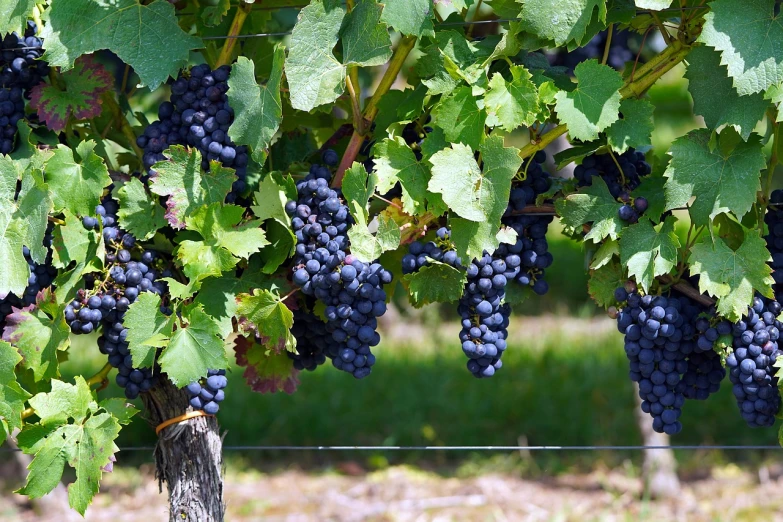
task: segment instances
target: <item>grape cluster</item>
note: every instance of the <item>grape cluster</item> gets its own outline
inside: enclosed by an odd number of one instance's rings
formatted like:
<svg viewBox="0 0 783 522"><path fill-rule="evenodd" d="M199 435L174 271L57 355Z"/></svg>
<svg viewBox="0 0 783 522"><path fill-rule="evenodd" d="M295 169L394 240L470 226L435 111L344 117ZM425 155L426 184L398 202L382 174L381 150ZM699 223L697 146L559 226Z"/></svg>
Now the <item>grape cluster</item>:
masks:
<svg viewBox="0 0 783 522"><path fill-rule="evenodd" d="M51 228L48 228L45 234L43 243L47 250L47 255L43 264L35 263L31 257L29 247L23 247L23 254L27 262L30 273L25 291L21 297L15 295L10 293L4 298L0 300L0 335L6 325L6 317L12 313L13 309L31 305L35 303L37 294L43 289L51 285L57 275L57 271L52 264L51 241L52 243Z"/></svg>
<svg viewBox="0 0 783 522"><path fill-rule="evenodd" d="M548 292L549 287L544 278L545 270L553 263L553 256L548 250L548 243L546 237L548 226L553 220L552 216L544 216L528 214L513 214L522 210L528 205L533 205L539 195L548 191L551 185L550 175L542 168L546 160L546 154L540 150L527 166L524 180L512 185L508 205L502 222L516 231L518 237L514 245L502 243L495 254L500 259L504 259L509 273L503 274L510 280L514 280L523 285L530 286L536 294L542 295Z"/></svg>
<svg viewBox="0 0 783 522"><path fill-rule="evenodd" d="M228 383L225 369L214 370L209 369L206 377L200 381L193 381L186 386L186 390L189 396L189 404L196 410L203 410L206 414L214 415L218 413L220 403L224 400L225 396L224 390Z"/></svg>
<svg viewBox="0 0 783 522"><path fill-rule="evenodd" d="M683 337L681 349L687 356L688 368L682 377L679 389L687 399L698 400L706 400L710 394L717 392L726 374L719 355L714 349L715 344L719 337L731 333L731 324L727 321L719 321L714 326L715 318L715 310L704 312L696 305L687 306L685 314L693 325Z"/></svg>
<svg viewBox="0 0 783 522"><path fill-rule="evenodd" d="M292 217L292 225L297 241L292 270L292 280L308 296L313 296L325 304L326 329L338 345L338 355L332 359L334 366L359 378L367 377L375 360L370 348L381 341L377 330L377 318L386 312L384 285L391 282L392 274L377 263L364 263L347 252L349 245L347 231L352 221L347 208L341 201L338 192L328 187L331 173L326 166L313 165L305 178L297 183L298 200L286 203L286 210Z"/></svg>
<svg viewBox="0 0 783 522"><path fill-rule="evenodd" d="M686 354L682 348L693 336L694 332L685 315L690 306L685 298L641 295L635 291L628 293L623 287L615 291L615 299L626 304L617 317L617 328L625 337L625 352L630 364L630 379L638 383L642 410L653 417L653 429L657 432L672 435L680 432L683 426L679 420L685 399L680 383L681 377L688 369Z"/></svg>
<svg viewBox="0 0 783 522"><path fill-rule="evenodd" d="M490 377L503 366L500 358L506 347L507 327L509 323L510 307L502 302L505 295L505 288L509 280L514 278L517 273L507 265L515 262L517 271L520 264L519 256L504 253L499 249L492 255L485 252L481 259L475 259L466 267L467 281L458 305L462 328L460 334L463 352L469 359L467 365L469 371L476 377ZM449 230L443 227L436 231L436 239L427 243L415 242L410 244L408 253L402 259L402 273L413 273L428 265L430 259L445 263L456 268L464 268L452 245Z"/></svg>
<svg viewBox="0 0 783 522"><path fill-rule="evenodd" d="M726 358L726 365L729 370L729 377L733 385L733 392L742 416L750 427L763 427L772 426L775 421L775 415L779 412L781 403L776 372L774 365L780 353L778 342L783 325L777 319L782 307L777 301L769 300L756 296L746 315L733 326L733 348Z"/></svg>
<svg viewBox="0 0 783 522"><path fill-rule="evenodd" d="M296 309L293 313L294 323L290 331L297 341L296 353L286 352L293 361L294 369L312 371L325 362L327 358L332 359L339 356L340 345L327 330L326 324L313 313Z"/></svg>
<svg viewBox="0 0 783 522"><path fill-rule="evenodd" d="M46 61L39 60L43 53L43 41L37 37L37 25L29 20L23 37L15 32L6 35L0 43L0 153L9 154L14 150L17 131L17 122L25 118L25 109L24 98L29 98L31 89L42 81L49 73L49 67Z"/></svg>
<svg viewBox="0 0 783 522"><path fill-rule="evenodd" d="M246 177L248 161L248 150L246 146L237 146L228 135L228 130L234 119L234 112L229 104L227 96L230 66L223 66L213 71L206 64L193 66L189 74L183 73L171 84L171 100L161 104L158 110L159 120L149 125L137 140L137 145L144 150L143 162L146 169L152 174L151 167L156 163L165 159L163 152L172 145L188 145L199 150L202 155L202 169L209 170L209 160L219 161L223 166L235 169L237 178L227 199L228 203L233 202L246 190Z"/></svg>
<svg viewBox="0 0 783 522"><path fill-rule="evenodd" d="M612 196L625 201L629 199L630 193L640 185L642 176L650 174L652 168L646 161L644 154L629 148L624 154L615 157L609 154L596 154L585 157L580 165L575 166L574 175L580 186L590 186L594 176L600 176L607 185Z"/></svg>
<svg viewBox="0 0 783 522"><path fill-rule="evenodd" d="M768 235L765 237L768 249L772 257L771 265L773 269L773 275L777 291L783 280L783 190L778 189L771 193L769 205L765 217L765 222L768 228Z"/></svg>

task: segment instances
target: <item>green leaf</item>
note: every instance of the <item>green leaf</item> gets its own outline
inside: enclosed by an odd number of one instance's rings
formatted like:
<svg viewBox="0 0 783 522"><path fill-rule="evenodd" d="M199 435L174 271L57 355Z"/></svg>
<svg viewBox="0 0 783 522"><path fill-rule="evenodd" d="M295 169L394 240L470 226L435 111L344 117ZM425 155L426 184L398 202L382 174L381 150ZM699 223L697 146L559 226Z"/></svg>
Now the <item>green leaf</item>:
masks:
<svg viewBox="0 0 783 522"><path fill-rule="evenodd" d="M124 318L124 325L127 329L127 342L133 361L133 366L137 368L150 368L154 365L157 348L164 348L173 334L174 318L165 316L160 310L161 298L152 292L142 292L134 303L129 306Z"/></svg>
<svg viewBox="0 0 783 522"><path fill-rule="evenodd" d="M466 277L464 272L444 263L430 260L428 265L422 267L419 271L403 276L402 280L408 291L413 305L418 308L427 304L438 302L453 302L459 300L463 293L466 281Z"/></svg>
<svg viewBox="0 0 783 522"><path fill-rule="evenodd" d="M771 285L775 282L770 275L773 269L766 263L770 257L764 239L760 237L757 230L746 230L744 243L734 252L719 236L712 240L708 235L692 248L689 260L691 273L699 276L699 288L701 292L718 298L717 309L718 314L732 321L739 320L751 304L755 291L772 298Z"/></svg>
<svg viewBox="0 0 783 522"><path fill-rule="evenodd" d="M99 0L70 0L66 2L51 2L42 15L45 22L41 36L46 43L44 59L52 66L56 66L66 70L71 68L78 57L102 49L108 49L133 68L138 75L142 84L154 90L170 76L174 77L179 69L186 64L191 50L203 48L203 43L199 38L186 34L179 26L174 6L166 0L156 0L146 6L135 0L117 0L110 2Z"/></svg>
<svg viewBox="0 0 783 522"><path fill-rule="evenodd" d="M268 219L273 219L287 226L291 224L291 219L285 210L286 203L290 200L296 200L297 196L296 188L294 180L289 176L284 178L278 173L271 173L259 183L258 191L255 194L255 205L251 207L254 214L259 220L264 221Z"/></svg>
<svg viewBox="0 0 783 522"><path fill-rule="evenodd" d="M230 0L212 0L209 4L203 7L201 13L201 18L203 21L205 26L212 27L220 25L223 20L223 17L227 14L231 7Z"/></svg>
<svg viewBox="0 0 783 522"><path fill-rule="evenodd" d="M59 76L62 88L48 83L40 83L31 90L30 104L36 111L40 120L44 122L48 128L56 132L63 131L70 119L79 120L85 120L99 116L102 110L101 103L101 95L113 86L113 79L104 66L91 56L84 56L77 60L73 69L67 71Z"/></svg>
<svg viewBox="0 0 783 522"><path fill-rule="evenodd" d="M204 241L183 240L177 250L177 256L182 263L185 274L188 278L198 281L211 276L219 276L222 272L233 268L240 259L245 259L269 243L266 239L264 232L260 227L260 221L252 221L240 224L244 211L242 207L217 203L207 206L201 207L185 218L186 228L200 233Z"/></svg>
<svg viewBox="0 0 783 522"><path fill-rule="evenodd" d="M260 164L264 163L268 148L282 120L282 105L280 95L280 88L285 54L282 46L276 46L272 60L271 71L266 85L262 86L256 84L254 62L244 57L240 56L232 67L227 94L229 102L235 113L235 118L229 129L228 134L237 145L250 145L253 159Z"/></svg>
<svg viewBox="0 0 783 522"><path fill-rule="evenodd" d="M710 10L704 17L705 22L698 40L721 52L721 63L728 66L728 72L738 93L743 96L763 91L773 84L783 81L783 26L775 15L775 0L747 0L740 2L729 0L716 0L710 3Z"/></svg>
<svg viewBox="0 0 783 522"><path fill-rule="evenodd" d="M99 403L99 407L105 410L115 418L120 425L128 425L133 417L140 411L131 404L124 398L109 398L103 400Z"/></svg>
<svg viewBox="0 0 783 522"><path fill-rule="evenodd" d="M196 149L190 150L177 144L165 152L171 160L159 162L152 166L158 175L151 178L150 192L162 196L168 196L166 218L172 228L183 228L185 216L190 214L201 206L223 202L228 194L235 179L234 170L223 168L219 162L210 161L210 171L205 173L201 169L201 155Z"/></svg>
<svg viewBox="0 0 783 522"><path fill-rule="evenodd" d="M710 145L711 134L709 130L697 129L676 140L669 151L672 158L664 176L668 178L665 187L667 202L667 210L683 206L695 195L695 199L689 210L696 225L706 225L719 213L732 212L740 219L746 214L756 200L756 194L760 189L760 171L765 168L765 160L759 136L753 136L746 142L739 142L731 153L724 153L719 146L712 151ZM737 134L731 127L721 133L721 140L729 140Z"/></svg>
<svg viewBox="0 0 783 522"><path fill-rule="evenodd" d="M609 239L601 244L601 246L597 249L592 257L590 265L590 269L596 270L606 265L614 260L615 256L620 257L620 249L619 242L614 240Z"/></svg>
<svg viewBox="0 0 783 522"><path fill-rule="evenodd" d="M646 100L626 99L621 101L620 110L621 118L616 121L606 130L607 142L615 151L621 154L630 148L638 148L651 145L652 133L654 129L653 118L654 106Z"/></svg>
<svg viewBox="0 0 783 522"><path fill-rule="evenodd" d="M168 345L161 355L158 360L163 372L167 373L173 384L181 387L206 375L208 369L215 369L226 368L228 363L224 342L220 335L221 331L219 323L204 312L200 306L193 306L184 316L188 326L178 328L172 336Z"/></svg>
<svg viewBox="0 0 783 522"><path fill-rule="evenodd" d="M777 84L779 85L774 85L768 88L765 94L765 99L769 100L775 105L777 109L777 113L776 122L780 122L783 121L783 84Z"/></svg>
<svg viewBox="0 0 783 522"><path fill-rule="evenodd" d="M105 188L111 183L107 168L103 161L94 151L96 145L95 141L84 141L79 143L75 151L63 145L58 145L46 166L46 181L49 186L55 211L67 210L78 216L93 216Z"/></svg>
<svg viewBox="0 0 783 522"><path fill-rule="evenodd" d="M268 349L264 346L242 336L238 336L235 341L235 348L237 363L246 368L243 375L252 390L261 393L272 393L283 392L291 394L296 390L299 383L297 376L299 372L293 367L293 361L285 351L277 351Z"/></svg>
<svg viewBox="0 0 783 522"><path fill-rule="evenodd" d="M473 149L477 149L484 138L484 128L487 117L485 110L478 107L477 100L470 87L464 86L453 91L451 95L443 98L432 110L433 123L443 129L446 138L449 142L464 144Z"/></svg>
<svg viewBox="0 0 783 522"><path fill-rule="evenodd" d="M76 286L80 284L84 274L99 269L104 258L105 246L101 239L101 233L93 230L86 230L80 219L66 211L65 216L65 224L56 226L53 232L53 265L58 268L65 268L75 263L70 272L61 273L54 281L54 285L57 289L56 296L59 303L66 303L74 297Z"/></svg>
<svg viewBox="0 0 783 522"><path fill-rule="evenodd" d="M332 102L343 93L345 85L345 66L336 59L332 51L338 41L340 29L346 10L341 6L334 6L332 1L315 0L300 11L296 24L293 29L289 46L289 53L285 65L286 78L289 86L289 94L292 107L299 110L309 111L318 106Z"/></svg>
<svg viewBox="0 0 783 522"><path fill-rule="evenodd" d="M237 298L237 308L236 315L250 323L245 325L245 329L254 329L265 348L280 353L289 350L293 350L296 341L290 331L293 324L293 314L280 297L267 290L257 289L251 294L240 294Z"/></svg>
<svg viewBox="0 0 783 522"><path fill-rule="evenodd" d="M347 16L341 34L343 53L343 63L347 65L376 66L385 64L392 55L390 34L385 23L381 21L381 15L382 7L373 0L358 0L351 11Z"/></svg>
<svg viewBox="0 0 783 522"><path fill-rule="evenodd" d="M555 107L560 121L568 126L569 135L580 140L587 141L596 139L599 133L618 120L621 98L619 91L623 84L621 76L613 69L605 65L599 64L597 60L590 60L579 63L575 69L575 75L578 81L577 88L570 92L561 91L556 94L557 103Z"/></svg>
<svg viewBox="0 0 783 522"><path fill-rule="evenodd" d="M525 0L522 6L522 12L520 16L523 28L546 40L553 40L558 47L573 41L580 44L585 40L586 31L596 9L598 10L598 19L602 22L606 21L606 7L605 0L562 0L558 1L546 0Z"/></svg>
<svg viewBox="0 0 783 522"><path fill-rule="evenodd" d="M433 164L432 176L428 187L430 191L442 194L444 202L462 218L477 222L486 221L496 228L492 235L496 234L500 219L507 205L510 189L511 181L521 164L517 149L503 147L503 137L493 136L488 138L480 148L484 164L484 173L480 171L470 148L464 145L456 144L433 155L429 160Z"/></svg>
<svg viewBox="0 0 783 522"><path fill-rule="evenodd" d="M3 333L3 340L10 342L18 349L23 358L21 367L31 369L36 382L45 379L50 379L59 375L58 357L57 350L65 350L69 345L70 330L62 312L56 303L54 295L47 290L38 295L37 308L33 305L20 309L15 309L6 319L7 324Z"/></svg>
<svg viewBox="0 0 783 522"><path fill-rule="evenodd" d="M666 211L666 194L664 188L666 182L666 178L659 174L642 176L640 185L631 193L631 198L644 197L648 202L648 209L644 212L644 216L656 223L660 222L662 214Z"/></svg>
<svg viewBox="0 0 783 522"><path fill-rule="evenodd" d="M251 283L242 279L237 278L232 275L227 275L217 278L211 278L204 281L200 291L196 297L195 302L203 308L204 312L219 323L222 338L227 338L233 330L232 318L236 315L237 307L237 297L240 293L250 291Z"/></svg>
<svg viewBox="0 0 783 522"><path fill-rule="evenodd" d="M39 0L0 0L0 33L4 34L16 31L19 34L23 34L26 28L27 19L30 19L34 9Z"/></svg>
<svg viewBox="0 0 783 522"><path fill-rule="evenodd" d="M673 216L669 216L656 230L648 219L643 219L636 224L630 226L623 231L619 242L621 262L627 269L630 277L635 277L636 282L647 292L657 276L667 274L673 269L676 264L678 256L679 241L674 231L674 223L678 220Z"/></svg>
<svg viewBox="0 0 783 522"><path fill-rule="evenodd" d="M393 219L382 214L377 217L378 224L376 233L372 234L369 229L364 214L358 215L356 214L363 209L358 209L356 203L354 203L356 223L352 225L348 231L351 253L363 262L374 262L384 252L396 249L400 243L401 235L399 227Z"/></svg>
<svg viewBox="0 0 783 522"><path fill-rule="evenodd" d="M606 307L610 306L616 303L614 296L614 291L625 284L628 278L623 268L620 263L615 260L602 266L598 269L592 271L588 282L589 294L599 306Z"/></svg>
<svg viewBox="0 0 783 522"><path fill-rule="evenodd" d="M538 108L538 88L530 81L531 75L525 67L515 65L510 67L512 82L507 82L500 73L495 73L489 83L489 89L485 96L485 106L488 113L487 125L491 127L497 126L506 131L510 132L522 125L530 126L535 122Z"/></svg>
<svg viewBox="0 0 783 522"><path fill-rule="evenodd" d="M353 214L354 209L358 208L362 210L365 222L368 219L367 206L372 195L375 191L376 185L376 178L375 173L369 176L363 164L354 161L350 168L346 170L342 185L342 192L346 200L346 204Z"/></svg>
<svg viewBox="0 0 783 522"><path fill-rule="evenodd" d="M158 204L157 199L153 200L147 192L143 184L136 177L114 190L113 194L119 205L118 217L120 226L139 240L147 240L153 237L158 230L166 225L166 221L164 217L165 210Z"/></svg>
<svg viewBox="0 0 783 522"><path fill-rule="evenodd" d="M637 8L642 9L646 9L658 11L666 9L672 4L672 0L635 0L635 4Z"/></svg>
<svg viewBox="0 0 783 522"><path fill-rule="evenodd" d="M106 411L97 408L88 385L82 377L76 376L76 385L70 385L57 380L52 380L52 392L37 394L29 401L43 421L39 424L26 426L18 438L20 447L25 453L35 455L30 465L26 484L18 493L34 498L39 498L51 491L59 484L66 462L75 470L77 480L68 486L70 506L83 515L98 490L103 467L109 463L116 449L114 442L120 430L119 420Z"/></svg>
<svg viewBox="0 0 783 522"><path fill-rule="evenodd" d="M720 54L712 48L702 46L692 49L688 56L688 63L685 75L689 82L689 89L694 101L694 113L703 116L706 124L712 130L726 124L734 126L744 140L747 140L759 120L763 118L769 102L759 93L743 96L738 94L727 74L726 68L720 62Z"/></svg>
<svg viewBox="0 0 783 522"><path fill-rule="evenodd" d="M23 246L29 246L32 259L42 264L46 257L46 250L43 246L43 238L48 224L47 217L52 207L52 203L48 196L46 186L38 174L26 173L23 177L21 192L15 197L19 177L14 161L8 156L0 155L0 257L4 261L0 265L0 298L4 298L10 291L21 297L24 293L30 273L28 264L23 255Z"/></svg>
<svg viewBox="0 0 783 522"><path fill-rule="evenodd" d="M432 18L434 14L434 8L432 0L397 0L390 2L386 1L381 16L381 20L385 23L404 34L411 35L419 37L426 34L433 34L433 29Z"/></svg>
<svg viewBox="0 0 783 522"><path fill-rule="evenodd" d="M591 229L585 236L585 240L592 240L598 244L605 238L617 239L619 233L623 226L623 221L619 219L618 211L622 205L613 198L605 182L599 177L594 177L592 185L581 189L578 193L572 194L563 199L556 200L555 206L563 224L574 229L581 229L583 225L592 223Z"/></svg>
<svg viewBox="0 0 783 522"><path fill-rule="evenodd" d="M426 189L431 176L426 166L417 160L414 153L401 137L391 139L387 138L377 143L373 149L374 171L378 180L378 192L384 193L391 189L398 181L401 185L403 210L410 215L421 215L425 210L427 200L430 194Z"/></svg>
<svg viewBox="0 0 783 522"><path fill-rule="evenodd" d="M0 443L2 443L13 430L22 428L22 412L25 408L25 402L31 395L23 390L15 378L15 367L22 359L17 350L5 341L0 341Z"/></svg>

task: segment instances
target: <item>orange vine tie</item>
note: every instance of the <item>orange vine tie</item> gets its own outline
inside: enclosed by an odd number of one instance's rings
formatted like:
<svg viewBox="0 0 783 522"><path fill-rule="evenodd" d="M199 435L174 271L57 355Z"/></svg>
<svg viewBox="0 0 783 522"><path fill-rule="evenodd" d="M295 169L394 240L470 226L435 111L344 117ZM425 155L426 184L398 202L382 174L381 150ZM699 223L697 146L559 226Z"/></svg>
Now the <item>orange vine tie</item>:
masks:
<svg viewBox="0 0 783 522"><path fill-rule="evenodd" d="M201 410L194 410L196 411L191 411L177 417L172 418L163 422L155 428L156 435L159 435L161 431L171 425L175 424L194 418L198 417L203 416L213 417L214 415L208 414Z"/></svg>

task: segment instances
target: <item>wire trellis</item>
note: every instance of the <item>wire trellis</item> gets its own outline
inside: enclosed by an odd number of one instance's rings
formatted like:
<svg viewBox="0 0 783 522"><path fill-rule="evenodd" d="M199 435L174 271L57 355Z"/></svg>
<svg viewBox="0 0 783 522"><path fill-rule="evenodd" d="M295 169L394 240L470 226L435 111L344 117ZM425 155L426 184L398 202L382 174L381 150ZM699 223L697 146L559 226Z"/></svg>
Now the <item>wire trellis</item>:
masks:
<svg viewBox="0 0 783 522"><path fill-rule="evenodd" d="M333 452L352 451L358 452L365 451L395 452L406 451L423 451L446 452L471 451L496 452L548 452L571 451L635 451L658 450L694 450L711 451L756 450L783 451L783 447L775 445L586 445L560 446L550 445L528 446L388 446L356 446L346 445L324 446L268 445L255 446L251 445L232 445L222 447L223 451L239 451L243 452L268 451L294 452L313 451ZM153 451L155 446L133 446L129 447L120 447L121 452ZM14 448L0 448L0 453L8 453L20 451Z"/></svg>

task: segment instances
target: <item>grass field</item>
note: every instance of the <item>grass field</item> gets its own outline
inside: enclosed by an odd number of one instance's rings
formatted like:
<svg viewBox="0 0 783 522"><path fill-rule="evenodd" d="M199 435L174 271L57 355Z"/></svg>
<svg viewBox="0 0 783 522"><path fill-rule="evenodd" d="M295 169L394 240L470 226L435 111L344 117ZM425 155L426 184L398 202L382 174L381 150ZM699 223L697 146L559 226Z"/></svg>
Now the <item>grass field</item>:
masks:
<svg viewBox="0 0 783 522"><path fill-rule="evenodd" d="M510 329L510 345L504 357L504 368L491 380L475 380L464 367L464 357L456 342L456 325L446 323L434 329L404 324L402 337L388 336L378 349L378 363L371 377L359 382L327 365L312 373L301 374L301 386L294 395L258 395L248 389L239 370L232 371L226 400L219 415L227 446L242 445L517 445L521 440L531 445L624 445L641 443L634 417L634 398L620 336L608 318L580 319L543 316L514 321ZM776 444L776 430L752 430L743 424L732 396L727 380L719 393L705 402L688 402L683 411L684 432L671 440L675 444ZM400 462L431 463L435 465L491 461L490 456L461 453L379 452L355 454L263 454L245 451L232 455L250 461L294 459L303 465L317 465L344 459L356 459L372 468ZM639 459L638 452L575 452L534 453L535 466L548 473L592 468L598 461L613 466L629 457ZM119 446L151 445L155 435L144 422L136 422L121 432ZM103 365L100 355L94 347L75 345L75 360L91 362L82 371L88 375ZM752 462L762 458L758 451L730 454L711 454L713 460ZM682 465L699 467L704 455L689 450L681 455ZM104 394L118 394L118 389L112 385ZM79 371L72 364L65 364L64 370ZM141 456L125 453L124 459Z"/></svg>

